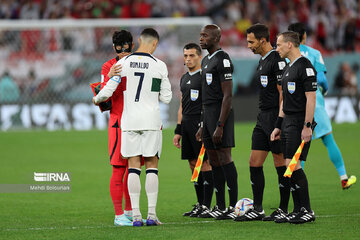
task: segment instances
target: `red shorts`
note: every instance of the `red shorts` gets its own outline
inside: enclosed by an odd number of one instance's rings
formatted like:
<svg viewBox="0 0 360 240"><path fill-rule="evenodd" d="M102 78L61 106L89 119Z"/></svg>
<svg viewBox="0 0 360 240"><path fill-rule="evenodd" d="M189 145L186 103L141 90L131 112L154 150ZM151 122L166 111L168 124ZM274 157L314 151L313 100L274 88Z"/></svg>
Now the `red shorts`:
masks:
<svg viewBox="0 0 360 240"><path fill-rule="evenodd" d="M123 159L121 155L121 136L120 121L122 120L117 117L114 117L110 116L108 131L109 143L109 149L110 163L111 165L120 166L127 166L127 159Z"/></svg>

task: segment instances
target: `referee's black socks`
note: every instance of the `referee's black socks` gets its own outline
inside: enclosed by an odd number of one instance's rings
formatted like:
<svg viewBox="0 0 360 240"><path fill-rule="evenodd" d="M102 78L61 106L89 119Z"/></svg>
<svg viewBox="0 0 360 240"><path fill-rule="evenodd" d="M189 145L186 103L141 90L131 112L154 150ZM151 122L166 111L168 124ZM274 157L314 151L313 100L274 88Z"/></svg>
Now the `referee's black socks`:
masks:
<svg viewBox="0 0 360 240"><path fill-rule="evenodd" d="M283 176L286 170L286 166L279 166L281 167L276 167L276 170L278 175L278 179L280 195L280 203L279 208L286 212L288 211L288 204L290 196L290 182L289 178Z"/></svg>
<svg viewBox="0 0 360 240"><path fill-rule="evenodd" d="M200 172L198 177L198 181L196 182L194 182L195 192L196 192L197 200L200 205L203 205L204 197L204 193L203 178L203 174L204 173Z"/></svg>
<svg viewBox="0 0 360 240"><path fill-rule="evenodd" d="M301 207L305 207L306 210L311 211L310 201L308 187L308 182L305 174L302 168L300 168L292 173L291 180L292 185L294 185L297 193L298 191L297 198L298 196L298 201L300 205L298 210L300 210ZM295 205L295 201L294 200L294 205ZM295 206L294 207L295 210Z"/></svg>
<svg viewBox="0 0 360 240"><path fill-rule="evenodd" d="M223 169L223 167L221 166L214 167L213 165L212 169L214 184L215 191L216 197L216 204L220 210L225 210L225 177Z"/></svg>
<svg viewBox="0 0 360 240"><path fill-rule="evenodd" d="M229 205L233 207L235 207L236 204L238 200L238 188L237 177L238 177L236 168L234 162L232 162L230 163L223 166L223 167L228 188L229 196Z"/></svg>
<svg viewBox="0 0 360 240"><path fill-rule="evenodd" d="M203 193L204 195L203 202L202 204L206 206L206 207L210 209L212 198L213 193L214 189L214 184L212 171L211 170L209 171L205 171L201 172L203 177Z"/></svg>
<svg viewBox="0 0 360 240"><path fill-rule="evenodd" d="M253 205L255 210L260 212L263 210L262 205L263 195L265 183L264 175L263 171L263 167L262 166L260 167L250 167L250 176L253 194Z"/></svg>

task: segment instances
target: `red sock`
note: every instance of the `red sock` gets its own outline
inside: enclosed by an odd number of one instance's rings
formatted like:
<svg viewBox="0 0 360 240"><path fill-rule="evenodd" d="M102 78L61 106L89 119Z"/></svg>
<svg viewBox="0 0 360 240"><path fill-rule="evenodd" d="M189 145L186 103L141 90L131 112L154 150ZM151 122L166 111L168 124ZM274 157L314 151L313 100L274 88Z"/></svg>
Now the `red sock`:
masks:
<svg viewBox="0 0 360 240"><path fill-rule="evenodd" d="M125 209L126 211L130 211L132 210L130 197L129 195L127 182L128 180L128 166L126 169L125 177L124 175L123 187L123 191L125 199Z"/></svg>
<svg viewBox="0 0 360 240"><path fill-rule="evenodd" d="M113 166L113 171L112 176L110 180L110 193L113 203L115 211L115 215L122 215L123 213L122 205L123 193L123 179L126 169L125 167L119 166Z"/></svg>

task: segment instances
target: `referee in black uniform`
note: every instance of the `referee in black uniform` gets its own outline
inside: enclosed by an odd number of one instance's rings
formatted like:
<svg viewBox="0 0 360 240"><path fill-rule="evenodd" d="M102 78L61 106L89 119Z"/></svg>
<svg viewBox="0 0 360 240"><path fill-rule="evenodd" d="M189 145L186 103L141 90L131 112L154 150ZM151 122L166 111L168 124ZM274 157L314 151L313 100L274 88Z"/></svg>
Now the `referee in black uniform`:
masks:
<svg viewBox="0 0 360 240"><path fill-rule="evenodd" d="M274 128L279 112L279 104L282 98L281 87L281 79L283 70L286 65L286 61L280 57L278 53L273 48L269 40L270 38L268 27L262 24L256 24L247 29L247 36L248 48L256 54L261 55L255 75L260 90L259 101L259 107L260 111L257 117L257 122L252 134L252 144L250 158L249 162L250 166L250 176L253 194L253 204L254 208L249 209L244 215L236 217L234 221L246 221L257 220L272 221L281 214L287 214L288 205L290 194L290 186L289 179L283 176L286 170L286 164L281 149L281 144L279 140L275 141L270 141L270 136ZM263 196L265 181L263 170L263 165L267 156L270 150L271 151L278 176L278 180L280 193L280 205L272 214L266 217L262 205Z"/></svg>
<svg viewBox="0 0 360 240"><path fill-rule="evenodd" d="M281 130L278 124L271 135L271 140L277 140L281 137L284 157L288 166L302 140L306 142L298 162L290 179L291 188L294 204L294 211L286 216L275 219L275 222L305 223L315 221L315 215L311 208L307 180L305 173L301 167L301 161L305 161L309 150L313 128L315 124L313 120L315 108L317 87L316 70L308 59L302 56L299 49L300 40L298 34L294 32L284 32L279 35L277 39L277 51L282 58L288 58L290 62L283 72L282 83L283 101L280 107L279 122L283 119Z"/></svg>
<svg viewBox="0 0 360 240"><path fill-rule="evenodd" d="M231 148L235 146L234 135L234 115L231 104L232 100L233 83L232 79L233 65L228 54L221 49L219 45L221 34L220 28L216 25L207 25L201 30L200 37L200 45L202 49L206 49L209 54L203 58L201 65L202 75L203 124L197 133L197 140L203 140L212 168L216 198L216 206L211 210L205 209L198 217L213 217L219 220L226 219L233 219L235 216L234 209L238 196L237 173L236 168L231 156ZM226 209L225 200L225 183L226 181L229 194L229 207Z"/></svg>
<svg viewBox="0 0 360 240"><path fill-rule="evenodd" d="M200 121L202 106L202 100L201 67L201 47L194 43L189 43L183 47L184 63L188 69L187 73L183 75L180 81L181 99L180 106L178 112L178 123L175 130L175 135L173 139L173 143L177 148L181 148L181 159L188 160L191 171L193 173L201 147L201 143L197 141L195 135L198 129ZM195 190L197 198L197 202L192 210L184 213L183 216L197 217L202 212L203 206L210 208L213 192L213 179L210 165L205 154L198 181L194 183Z"/></svg>

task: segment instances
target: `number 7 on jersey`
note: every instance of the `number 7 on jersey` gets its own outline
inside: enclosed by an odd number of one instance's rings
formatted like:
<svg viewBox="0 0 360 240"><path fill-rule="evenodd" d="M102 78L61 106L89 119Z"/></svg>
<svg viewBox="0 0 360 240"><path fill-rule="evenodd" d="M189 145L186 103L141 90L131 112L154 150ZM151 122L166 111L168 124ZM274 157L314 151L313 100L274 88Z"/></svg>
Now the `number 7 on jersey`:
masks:
<svg viewBox="0 0 360 240"><path fill-rule="evenodd" d="M137 89L137 90L135 98L135 102L139 102L140 92L141 90L144 77L144 73L140 72L135 72L134 74L135 76L139 76L140 78L139 83Z"/></svg>

